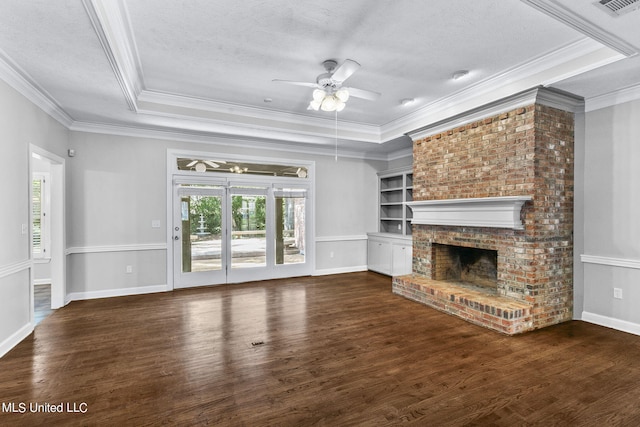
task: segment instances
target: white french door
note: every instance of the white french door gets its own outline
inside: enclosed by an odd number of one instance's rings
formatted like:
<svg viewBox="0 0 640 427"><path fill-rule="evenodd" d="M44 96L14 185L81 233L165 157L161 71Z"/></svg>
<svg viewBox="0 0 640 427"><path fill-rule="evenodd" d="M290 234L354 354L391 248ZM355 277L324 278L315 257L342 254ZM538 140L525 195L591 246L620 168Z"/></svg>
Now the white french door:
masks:
<svg viewBox="0 0 640 427"><path fill-rule="evenodd" d="M305 220L308 216L307 189L303 186L292 187L284 181L278 182L256 179L242 182L227 180L214 182L198 181L194 179L174 184L173 233L173 267L175 288L232 283L311 274L311 264L306 252L307 230Z"/></svg>
<svg viewBox="0 0 640 427"><path fill-rule="evenodd" d="M226 283L226 259L228 252L225 247L227 243L224 224L227 220L226 193L224 187L213 187L177 186L174 195L173 244L174 252L174 287L178 288Z"/></svg>

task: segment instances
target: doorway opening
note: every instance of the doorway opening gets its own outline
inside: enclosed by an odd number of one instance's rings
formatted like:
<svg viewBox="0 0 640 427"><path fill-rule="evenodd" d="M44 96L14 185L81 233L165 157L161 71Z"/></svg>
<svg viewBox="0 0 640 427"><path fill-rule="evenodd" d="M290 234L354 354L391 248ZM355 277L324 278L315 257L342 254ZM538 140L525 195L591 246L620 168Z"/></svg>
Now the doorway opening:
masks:
<svg viewBox="0 0 640 427"><path fill-rule="evenodd" d="M32 298L32 321L35 325L41 321L54 310L63 306L65 301L65 272L66 268L64 248L65 248L64 233L65 222L64 215L64 177L65 159L34 145L30 145L30 180L29 184L31 224L30 231L30 247L33 266L31 275L32 288L31 292Z"/></svg>

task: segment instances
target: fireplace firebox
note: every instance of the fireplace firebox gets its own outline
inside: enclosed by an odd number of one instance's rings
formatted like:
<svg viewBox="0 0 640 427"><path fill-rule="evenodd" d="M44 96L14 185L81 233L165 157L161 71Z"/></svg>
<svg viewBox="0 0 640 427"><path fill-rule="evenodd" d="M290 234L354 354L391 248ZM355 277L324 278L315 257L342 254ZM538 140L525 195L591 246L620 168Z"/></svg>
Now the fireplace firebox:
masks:
<svg viewBox="0 0 640 427"><path fill-rule="evenodd" d="M464 286L492 294L497 294L497 263L498 255L496 250L450 245L432 244L432 248L433 252L432 259L434 263L433 270L433 280L449 281Z"/></svg>

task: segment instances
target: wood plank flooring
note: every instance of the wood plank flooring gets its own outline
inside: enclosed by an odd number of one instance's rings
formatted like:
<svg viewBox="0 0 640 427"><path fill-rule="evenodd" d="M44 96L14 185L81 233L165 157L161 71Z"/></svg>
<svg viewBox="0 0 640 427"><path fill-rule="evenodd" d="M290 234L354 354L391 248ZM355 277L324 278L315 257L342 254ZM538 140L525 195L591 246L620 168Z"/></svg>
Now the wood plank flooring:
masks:
<svg viewBox="0 0 640 427"><path fill-rule="evenodd" d="M310 426L489 426L552 425L565 426L640 426L640 337L582 322L572 322L513 337L501 335L392 294L389 277L367 272L339 275L278 280L186 290L155 294L73 302L52 314L36 327L35 332L0 360L0 425L121 425ZM62 407L63 412L30 412L34 404Z"/></svg>

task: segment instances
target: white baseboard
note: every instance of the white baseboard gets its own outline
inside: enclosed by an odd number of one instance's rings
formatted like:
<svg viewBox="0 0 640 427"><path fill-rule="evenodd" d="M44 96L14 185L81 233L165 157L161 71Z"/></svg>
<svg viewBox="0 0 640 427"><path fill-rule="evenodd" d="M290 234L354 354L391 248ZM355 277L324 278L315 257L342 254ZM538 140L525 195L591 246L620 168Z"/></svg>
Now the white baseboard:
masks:
<svg viewBox="0 0 640 427"><path fill-rule="evenodd" d="M17 331L5 340L0 343L0 358L4 356L8 352L19 343L33 332L35 326L30 322Z"/></svg>
<svg viewBox="0 0 640 427"><path fill-rule="evenodd" d="M367 270L367 265L361 266L356 266L336 268L324 269L316 269L312 276L318 276L335 274L339 274L355 272L361 272Z"/></svg>
<svg viewBox="0 0 640 427"><path fill-rule="evenodd" d="M640 335L640 324L630 322L618 319L583 311L581 320L591 323L610 328L629 333L636 335Z"/></svg>
<svg viewBox="0 0 640 427"><path fill-rule="evenodd" d="M128 288L124 288L104 290L83 292L73 292L67 295L65 302L66 305L71 301L93 299L114 297L123 296L143 294L162 292L170 291L171 290L168 285L150 285L152 286L147 286Z"/></svg>

